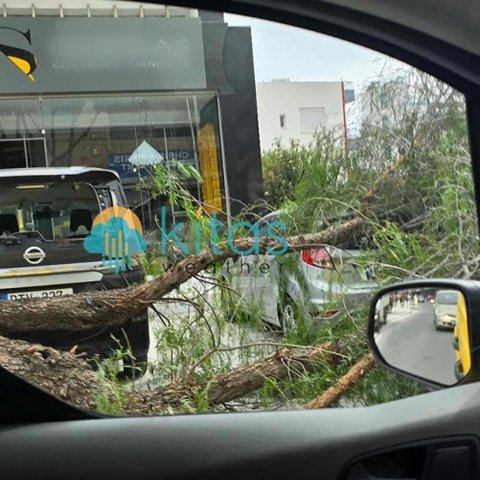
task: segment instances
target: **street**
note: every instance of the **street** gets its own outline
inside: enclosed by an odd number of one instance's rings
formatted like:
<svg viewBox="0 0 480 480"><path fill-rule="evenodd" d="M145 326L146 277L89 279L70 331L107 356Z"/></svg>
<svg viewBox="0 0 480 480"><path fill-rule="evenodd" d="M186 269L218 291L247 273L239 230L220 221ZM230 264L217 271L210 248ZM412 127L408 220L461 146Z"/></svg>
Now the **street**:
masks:
<svg viewBox="0 0 480 480"><path fill-rule="evenodd" d="M457 382L454 374L455 354L452 342L453 338L453 330L437 331L433 325L434 307L428 301L414 306L405 306L396 305L387 317L387 324L381 327L380 332L374 336L378 347L383 356L388 363L409 373L447 385L451 385Z"/></svg>

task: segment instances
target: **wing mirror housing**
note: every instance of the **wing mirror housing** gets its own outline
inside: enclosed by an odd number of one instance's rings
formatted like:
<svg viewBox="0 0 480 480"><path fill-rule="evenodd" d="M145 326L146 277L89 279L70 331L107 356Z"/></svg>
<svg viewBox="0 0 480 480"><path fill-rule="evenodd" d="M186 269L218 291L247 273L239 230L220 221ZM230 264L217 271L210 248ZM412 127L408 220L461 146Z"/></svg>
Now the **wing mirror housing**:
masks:
<svg viewBox="0 0 480 480"><path fill-rule="evenodd" d="M368 335L370 346L378 362L390 369L435 388L450 387L456 385L480 380L480 282L463 280L445 280L425 280L402 283L385 288L377 293L372 302L369 316Z"/></svg>

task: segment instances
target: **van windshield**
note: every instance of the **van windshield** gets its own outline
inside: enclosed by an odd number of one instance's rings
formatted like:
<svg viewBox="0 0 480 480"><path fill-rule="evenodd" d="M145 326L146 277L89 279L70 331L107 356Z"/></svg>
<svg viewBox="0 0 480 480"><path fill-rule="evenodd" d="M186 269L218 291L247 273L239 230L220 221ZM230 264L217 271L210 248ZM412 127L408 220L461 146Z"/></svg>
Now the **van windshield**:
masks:
<svg viewBox="0 0 480 480"><path fill-rule="evenodd" d="M451 292L440 292L437 296L437 303L439 304L450 305L454 305L457 303L458 293L459 292L453 291Z"/></svg>
<svg viewBox="0 0 480 480"><path fill-rule="evenodd" d="M88 235L91 229L93 219L99 212L99 203L97 194L92 186L86 183L65 183L59 184L14 184L11 188L2 190L0 194L0 235L9 235L21 232L38 231L46 240L51 240L71 238L82 238Z"/></svg>

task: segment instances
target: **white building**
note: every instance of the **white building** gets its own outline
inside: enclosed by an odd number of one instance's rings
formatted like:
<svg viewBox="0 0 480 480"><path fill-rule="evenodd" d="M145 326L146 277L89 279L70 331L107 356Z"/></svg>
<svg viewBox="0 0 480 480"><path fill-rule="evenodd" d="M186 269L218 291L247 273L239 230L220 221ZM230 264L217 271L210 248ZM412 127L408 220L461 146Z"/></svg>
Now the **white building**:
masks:
<svg viewBox="0 0 480 480"><path fill-rule="evenodd" d="M371 126L386 129L396 125L405 118L407 113L418 109L421 99L418 92L410 85L406 79L400 77L392 79L371 82L361 94L361 108L362 124L366 126Z"/></svg>
<svg viewBox="0 0 480 480"><path fill-rule="evenodd" d="M322 81L316 82L299 82L286 79L257 83L257 100L261 150L269 150L276 139L280 139L283 144L293 139L304 145L310 144L315 131L325 129L336 132L340 135L346 135L346 126L345 105L353 100L353 89L345 89L344 82L339 81L333 82Z"/></svg>

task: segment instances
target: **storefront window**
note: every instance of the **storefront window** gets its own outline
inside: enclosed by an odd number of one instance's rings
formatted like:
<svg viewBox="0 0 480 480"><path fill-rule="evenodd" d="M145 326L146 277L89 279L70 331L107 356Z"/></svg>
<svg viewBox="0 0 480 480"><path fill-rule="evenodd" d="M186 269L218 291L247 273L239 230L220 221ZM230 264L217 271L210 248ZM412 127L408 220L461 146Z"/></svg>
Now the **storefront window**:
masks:
<svg viewBox="0 0 480 480"><path fill-rule="evenodd" d="M193 166L201 173L203 180L202 185L190 182L187 187L197 198L201 198L214 208L221 210L224 196L217 100L215 93L201 93L169 94L50 97L42 98L0 99L0 151L3 155L2 168L13 168L51 166L83 166L113 169L119 174L126 189L130 206L140 213L146 229L154 226L154 217L159 207L165 204L165 199L152 199L148 191L139 190L139 183L152 172L147 168L138 168L128 160L141 144L145 143L159 153L159 161L173 159ZM171 222L184 215L181 210L170 208Z"/></svg>

